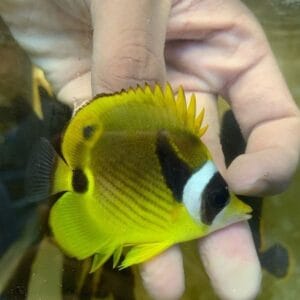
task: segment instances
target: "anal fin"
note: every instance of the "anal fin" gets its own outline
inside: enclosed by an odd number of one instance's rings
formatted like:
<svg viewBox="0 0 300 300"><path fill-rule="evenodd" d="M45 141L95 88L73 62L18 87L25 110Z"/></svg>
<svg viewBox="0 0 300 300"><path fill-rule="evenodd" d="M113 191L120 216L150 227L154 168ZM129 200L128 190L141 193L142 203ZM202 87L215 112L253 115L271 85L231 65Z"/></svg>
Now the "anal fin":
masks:
<svg viewBox="0 0 300 300"><path fill-rule="evenodd" d="M122 262L119 268L119 269L123 269L135 264L141 263L159 254L168 248L173 244L168 241L166 242L161 242L145 244L137 245L132 248L127 254L125 258Z"/></svg>
<svg viewBox="0 0 300 300"><path fill-rule="evenodd" d="M121 247L118 247L115 251L113 255L113 268L115 268L118 264L120 260L122 254L123 248L123 246L119 246Z"/></svg>
<svg viewBox="0 0 300 300"><path fill-rule="evenodd" d="M113 253L109 253L111 252L103 254L97 253L94 255L92 264L90 272L91 273L95 272L98 268L99 268L109 259L112 254Z"/></svg>
<svg viewBox="0 0 300 300"><path fill-rule="evenodd" d="M92 273L102 266L113 254L113 268L115 268L119 262L120 259L122 254L123 248L123 246L120 246L116 248L115 247L111 247L111 249L109 249L106 247L102 248L107 250L103 253L96 253L94 256L91 268L90 273Z"/></svg>

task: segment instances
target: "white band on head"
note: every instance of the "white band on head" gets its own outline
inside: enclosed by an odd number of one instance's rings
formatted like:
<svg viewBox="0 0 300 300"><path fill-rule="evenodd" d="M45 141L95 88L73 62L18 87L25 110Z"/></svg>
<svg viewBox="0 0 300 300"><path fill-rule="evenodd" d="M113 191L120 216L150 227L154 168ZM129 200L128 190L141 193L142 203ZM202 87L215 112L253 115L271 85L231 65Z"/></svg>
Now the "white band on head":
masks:
<svg viewBox="0 0 300 300"><path fill-rule="evenodd" d="M212 177L217 171L215 164L209 159L198 171L191 176L185 185L183 192L183 201L189 213L195 221L201 222L200 215L201 195L206 186Z"/></svg>

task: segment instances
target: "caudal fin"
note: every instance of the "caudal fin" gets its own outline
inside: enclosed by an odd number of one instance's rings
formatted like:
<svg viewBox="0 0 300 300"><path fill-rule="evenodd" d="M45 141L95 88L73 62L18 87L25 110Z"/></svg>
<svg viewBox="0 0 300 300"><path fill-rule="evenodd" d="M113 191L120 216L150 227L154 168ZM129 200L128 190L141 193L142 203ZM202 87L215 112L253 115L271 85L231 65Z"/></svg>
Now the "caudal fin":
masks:
<svg viewBox="0 0 300 300"><path fill-rule="evenodd" d="M289 254L287 249L282 245L278 243L276 243L265 251L260 253L259 258L260 256L260 261L263 268L273 275L278 278L282 278L284 277L288 274L289 266Z"/></svg>

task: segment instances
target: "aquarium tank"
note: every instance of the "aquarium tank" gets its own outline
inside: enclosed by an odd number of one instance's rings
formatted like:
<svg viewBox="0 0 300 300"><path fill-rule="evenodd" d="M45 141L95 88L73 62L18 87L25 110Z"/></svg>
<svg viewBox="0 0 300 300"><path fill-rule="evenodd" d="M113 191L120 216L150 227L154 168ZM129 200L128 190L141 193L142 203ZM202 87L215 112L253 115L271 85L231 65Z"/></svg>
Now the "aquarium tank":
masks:
<svg viewBox="0 0 300 300"><path fill-rule="evenodd" d="M72 116L71 108L58 100L41 68L32 64L28 56L12 36L4 20L0 17L0 300L21 299L37 300L68 299L146 300L151 298L144 289L138 267L134 265L124 269L112 268L112 258L94 272L90 273L92 263L91 259L79 260L67 256L53 242L48 224L49 208L57 199L52 196L41 198L30 196L30 188L33 175L28 167L37 157L33 155L41 138L46 139L57 145L61 143L62 133ZM257 299L288 300L298 299L300 292L300 185L300 167L285 192L277 195L262 198L250 197L241 198L253 208L253 218L249 220L258 254L262 265L262 284ZM244 0L244 2L256 16L263 28L288 86L298 106L300 105L300 0ZM181 299L186 300L204 299L209 300L218 299L212 288L197 251L196 241L189 241L181 244L185 273L185 291ZM224 100L218 101L220 122L232 117ZM232 143L237 143L237 139L243 139L237 128ZM245 144L241 144L237 154L245 150ZM86 136L90 136L93 130L87 127ZM56 150L61 151L58 146Z"/></svg>

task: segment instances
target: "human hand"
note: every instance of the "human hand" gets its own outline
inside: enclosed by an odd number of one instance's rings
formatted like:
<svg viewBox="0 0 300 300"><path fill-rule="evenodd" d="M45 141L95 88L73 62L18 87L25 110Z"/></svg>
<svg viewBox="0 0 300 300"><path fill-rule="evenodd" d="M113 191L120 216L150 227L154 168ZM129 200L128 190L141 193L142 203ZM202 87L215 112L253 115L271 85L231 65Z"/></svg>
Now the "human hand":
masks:
<svg viewBox="0 0 300 300"><path fill-rule="evenodd" d="M250 12L238 1L195 1L180 0L171 2L147 0L115 1L63 1L55 0L27 1L1 0L0 11L17 39L30 55L34 62L44 69L58 96L63 102L80 103L101 92L111 92L139 84L169 81L175 89L181 83L186 91L197 93L200 107L205 105L208 113L205 122L211 126L204 138L232 190L239 194L258 195L280 192L285 188L295 170L299 155L299 132L300 126L299 113L279 71L261 28ZM250 232L246 224L237 224L212 234L199 242L199 250L215 291L223 299L252 299L259 289L260 269ZM177 299L184 290L184 278L181 255L178 246L173 247L140 267L146 288L157 299ZM226 171L225 169L218 137L216 95L222 95L230 103L247 142L246 154L237 157Z"/></svg>

